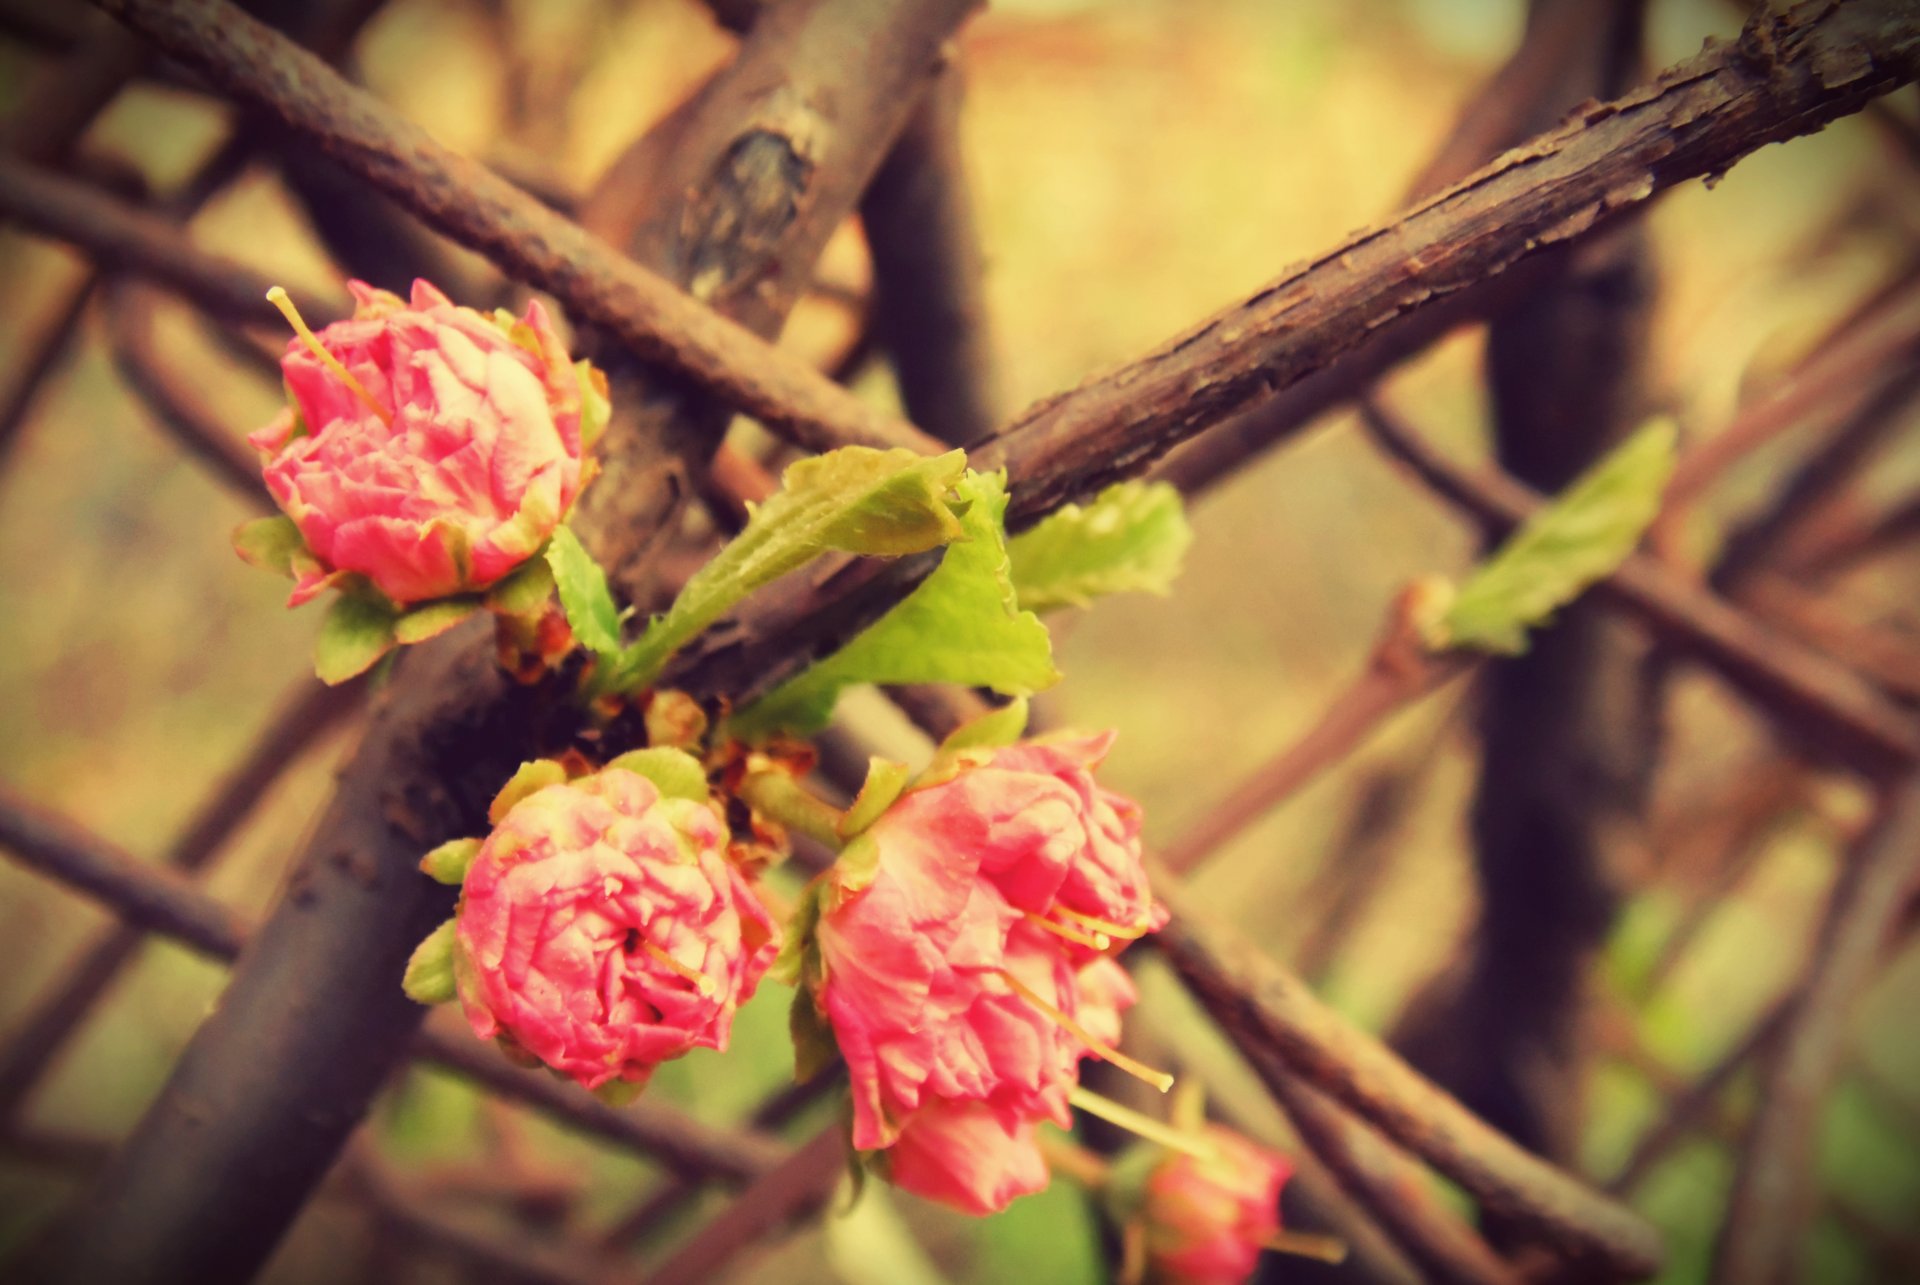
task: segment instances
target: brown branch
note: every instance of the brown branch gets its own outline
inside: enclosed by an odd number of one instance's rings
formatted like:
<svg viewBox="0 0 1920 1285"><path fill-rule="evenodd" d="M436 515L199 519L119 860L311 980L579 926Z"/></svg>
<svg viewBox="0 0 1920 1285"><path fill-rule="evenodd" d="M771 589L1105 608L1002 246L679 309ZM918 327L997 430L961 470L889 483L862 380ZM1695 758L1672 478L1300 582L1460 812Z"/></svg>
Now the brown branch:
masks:
<svg viewBox="0 0 1920 1285"><path fill-rule="evenodd" d="M100 6L235 99L270 114L323 148L339 163L455 241L487 255L518 278L555 295L578 319L601 325L644 360L661 362L732 405L818 450L851 442L929 450L932 442L909 425L877 412L800 360L721 316L472 160L447 149L312 56L223 0L97 0Z"/></svg>
<svg viewBox="0 0 1920 1285"><path fill-rule="evenodd" d="M1397 601L1360 674L1334 697L1315 724L1298 739L1250 773L1227 796L1205 810L1200 821L1161 854L1165 867L1180 876L1191 872L1251 824L1349 754L1394 713L1475 668L1477 656L1431 653L1422 645L1409 612L1408 598Z"/></svg>
<svg viewBox="0 0 1920 1285"><path fill-rule="evenodd" d="M1659 1236L1636 1216L1507 1140L1321 1002L1299 981L1260 952L1195 913L1171 877L1156 878L1156 892L1173 910L1172 922L1153 939L1196 997L1241 1049L1269 1052L1295 1073L1374 1124L1390 1138L1429 1161L1472 1193L1489 1213L1507 1219L1565 1259L1619 1278L1650 1275L1660 1263Z"/></svg>
<svg viewBox="0 0 1920 1285"><path fill-rule="evenodd" d="M1140 470L1171 446L1259 397L1279 392L1355 349L1363 339L1440 299L1643 206L1655 193L1688 179L1720 172L1758 146L1813 129L1920 75L1920 16L1898 0L1812 1L1783 14L1757 14L1738 43L1711 49L1618 101L1587 107L1564 126L1513 151L1390 224L1364 231L1135 362L1041 404L985 445L978 463L1008 466L1016 480L1009 516L1016 525Z"/></svg>
<svg viewBox="0 0 1920 1285"><path fill-rule="evenodd" d="M647 1100L617 1111L586 1092L546 1074L516 1067L472 1037L455 1015L443 1014L413 1040L414 1055L478 1083L491 1092L534 1108L567 1127L662 1162L683 1176L742 1180L770 1170L787 1154L779 1142L754 1133L714 1128ZM175 939L216 960L234 961L254 930L241 917L194 887L181 873L126 854L68 820L44 811L0 784L0 842L25 865L105 905L130 924Z"/></svg>
<svg viewBox="0 0 1920 1285"><path fill-rule="evenodd" d="M24 341L13 383L0 398L0 463L4 462L25 427L39 395L49 378L63 365L62 358L78 332L99 280L91 271L73 285L42 326Z"/></svg>
<svg viewBox="0 0 1920 1285"><path fill-rule="evenodd" d="M213 477L254 508L271 512L274 506L263 485L259 457L206 407L197 390L184 383L168 368L155 349L151 332L151 290L125 281L109 284L105 297L108 346L117 373L151 413L158 425Z"/></svg>
<svg viewBox="0 0 1920 1285"><path fill-rule="evenodd" d="M144 276L182 295L218 320L239 325L266 323L273 314L263 295L273 282L248 267L196 247L171 220L136 207L79 182L10 160L0 160L0 217L17 221L34 233L78 245L101 267ZM310 320L318 326L341 315L337 304L301 300Z"/></svg>
<svg viewBox="0 0 1920 1285"><path fill-rule="evenodd" d="M1718 1285L1756 1285L1796 1274L1800 1238L1811 1216L1819 1179L1815 1151L1820 1109L1843 1056L1852 1014L1916 886L1920 886L1920 775L1889 789L1873 828L1842 867L1818 935L1811 968L1793 1000L1780 1047L1764 1075L1760 1107L1748 1135L1716 1251L1712 1278Z"/></svg>
<svg viewBox="0 0 1920 1285"><path fill-rule="evenodd" d="M1920 731L1913 719L1852 672L1755 622L1752 618L1685 581L1643 554L1629 556L1598 588L1637 615L1663 642L1703 660L1770 711L1859 768L1878 775L1920 759ZM1380 406L1363 409L1363 421L1380 445L1444 498L1478 520L1503 527L1518 524L1544 503L1535 493L1504 475L1469 472L1441 455Z"/></svg>
<svg viewBox="0 0 1920 1285"><path fill-rule="evenodd" d="M1438 1201L1422 1168L1292 1071L1268 1049L1242 1046L1249 1060L1308 1147L1326 1164L1344 1190L1387 1230L1396 1244L1416 1261L1428 1279L1463 1285L1517 1285L1521 1278L1472 1227Z"/></svg>
<svg viewBox="0 0 1920 1285"><path fill-rule="evenodd" d="M964 78L956 60L948 59L869 187L859 210L872 255L875 284L875 327L897 373L902 399L911 418L943 441L966 446L989 435L1002 416L983 285L984 261L966 179L959 133Z"/></svg>
<svg viewBox="0 0 1920 1285"><path fill-rule="evenodd" d="M201 804L161 859L164 866L184 874L197 873L211 863L290 764L324 734L361 706L364 683L328 688L307 679L283 703L237 765ZM15 1028L0 1059L0 1123L17 1118L20 1107L72 1036L147 938L141 929L123 923L108 929L63 971L61 983L45 996Z"/></svg>
<svg viewBox="0 0 1920 1285"><path fill-rule="evenodd" d="M645 1277L649 1285L702 1285L714 1279L741 1252L792 1223L809 1217L827 1205L845 1174L849 1152L845 1123L836 1121L822 1129L781 1164L751 1183L724 1211L699 1230L687 1243Z"/></svg>
<svg viewBox="0 0 1920 1285"><path fill-rule="evenodd" d="M37 164L56 164L66 158L95 119L145 65L149 56L143 43L123 30L106 27L97 35L58 57L56 62L40 69L0 128L0 152Z"/></svg>
<svg viewBox="0 0 1920 1285"><path fill-rule="evenodd" d="M1743 405L1723 429L1682 454L1667 488L1667 507L1687 506L1719 479L1732 464L1811 417L1838 418L1849 413L1871 394L1877 374L1892 369L1897 359L1920 348L1920 285L1910 281L1889 298L1881 299L1862 316L1849 318L1804 361L1764 393Z"/></svg>

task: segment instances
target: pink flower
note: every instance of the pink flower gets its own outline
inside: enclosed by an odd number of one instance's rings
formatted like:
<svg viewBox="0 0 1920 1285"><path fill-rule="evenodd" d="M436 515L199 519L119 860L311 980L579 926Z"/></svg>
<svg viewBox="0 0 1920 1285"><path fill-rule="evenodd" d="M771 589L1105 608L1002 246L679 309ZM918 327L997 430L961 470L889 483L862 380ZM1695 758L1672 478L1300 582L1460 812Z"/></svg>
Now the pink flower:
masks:
<svg viewBox="0 0 1920 1285"><path fill-rule="evenodd" d="M1092 784L1087 770L1105 750L1107 737L1008 748L962 766L955 776L904 795L862 837L847 864L872 878L829 886L816 932L820 971L815 995L850 1070L856 1149L893 1151L887 1162L895 1184L970 1212L987 1213L1047 1182L1032 1128L1039 1119L1069 1124L1068 1096L1089 1048L1082 1033L1109 1045L1119 1038L1119 1013L1135 999L1131 983L1078 920L1052 918L1070 887L1096 920L1125 915L1130 936L1158 923L1139 863L1136 808Z"/></svg>
<svg viewBox="0 0 1920 1285"><path fill-rule="evenodd" d="M1208 1159L1173 1152L1148 1177L1141 1208L1149 1264L1154 1278L1175 1285L1237 1285L1253 1274L1262 1247L1280 1232L1277 1200L1292 1167L1284 1160L1224 1128L1209 1126L1203 1135L1215 1153Z"/></svg>
<svg viewBox="0 0 1920 1285"><path fill-rule="evenodd" d="M736 1005L750 997L774 956L772 921L740 871L725 859L726 831L710 805L661 796L651 780L611 766L592 776L541 788L515 804L485 841L467 873L457 914L455 967L460 999L476 1034L514 1045L592 1089L616 1078L644 1084L656 1064L699 1047L725 1049Z"/></svg>
<svg viewBox="0 0 1920 1285"><path fill-rule="evenodd" d="M354 281L355 315L318 332L319 343L353 376L350 384L298 339L290 342L281 363L292 406L249 439L262 453L267 487L303 536L312 559L302 567L289 605L305 602L343 573L360 573L398 606L486 588L533 556L566 513L582 483L582 390L578 375L537 300L510 330L471 309L455 306L431 284L417 280L410 303Z"/></svg>

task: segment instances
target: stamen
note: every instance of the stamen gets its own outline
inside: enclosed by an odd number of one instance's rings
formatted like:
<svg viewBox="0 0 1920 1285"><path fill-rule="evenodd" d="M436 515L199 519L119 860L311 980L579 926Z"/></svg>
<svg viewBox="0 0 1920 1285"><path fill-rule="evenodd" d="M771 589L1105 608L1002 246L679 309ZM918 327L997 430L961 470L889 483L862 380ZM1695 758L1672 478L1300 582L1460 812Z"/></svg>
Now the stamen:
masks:
<svg viewBox="0 0 1920 1285"><path fill-rule="evenodd" d="M1057 905L1052 908L1056 913L1073 920L1096 932L1105 934L1113 938L1130 940L1140 937L1146 930L1146 922L1130 926L1123 926Z"/></svg>
<svg viewBox="0 0 1920 1285"><path fill-rule="evenodd" d="M1164 1093L1173 1086L1174 1076L1148 1066L1095 1038L1074 1020L1050 1004L1011 973L1003 968L999 975L1012 989L1046 1016L1080 1040L1089 1050L1109 1063Z"/></svg>
<svg viewBox="0 0 1920 1285"><path fill-rule="evenodd" d="M1279 1253L1308 1258L1333 1265L1343 1263L1348 1255L1348 1247L1345 1242L1335 1237L1283 1230L1262 1239L1261 1244L1263 1248Z"/></svg>
<svg viewBox="0 0 1920 1285"><path fill-rule="evenodd" d="M321 363L345 383L350 390L386 424L391 425L393 416L391 411L381 406L339 359L325 349L298 311L284 287L276 285L268 290L266 297L284 316L301 340Z"/></svg>
<svg viewBox="0 0 1920 1285"><path fill-rule="evenodd" d="M695 985L702 996L710 996L714 991L715 987L711 978L704 973L680 962L659 946L651 942L646 942L641 945L644 952L671 970Z"/></svg>
<svg viewBox="0 0 1920 1285"><path fill-rule="evenodd" d="M1069 941L1086 946L1098 951L1104 951L1110 947L1112 941L1104 934L1090 935L1058 923L1030 911L1025 913L1025 918L1043 930Z"/></svg>
<svg viewBox="0 0 1920 1285"><path fill-rule="evenodd" d="M1129 1131L1146 1140L1203 1160L1211 1160L1217 1158L1218 1150L1201 1135L1183 1132L1077 1085L1069 1089L1069 1102L1079 1109Z"/></svg>

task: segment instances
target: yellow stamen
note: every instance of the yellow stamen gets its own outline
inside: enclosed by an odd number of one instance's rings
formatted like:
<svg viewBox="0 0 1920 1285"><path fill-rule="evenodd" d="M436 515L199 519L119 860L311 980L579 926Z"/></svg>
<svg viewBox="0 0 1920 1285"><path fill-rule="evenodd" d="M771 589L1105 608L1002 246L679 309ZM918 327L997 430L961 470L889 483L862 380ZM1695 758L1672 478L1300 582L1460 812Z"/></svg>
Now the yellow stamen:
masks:
<svg viewBox="0 0 1920 1285"><path fill-rule="evenodd" d="M1007 970L1001 970L1000 976L1017 993L1050 1019L1073 1035L1097 1056L1164 1093L1172 1087L1175 1078L1171 1075L1147 1066L1094 1037L1075 1021L1046 1001Z"/></svg>
<svg viewBox="0 0 1920 1285"><path fill-rule="evenodd" d="M385 423L392 425L392 412L380 405L350 371L335 356L325 349L298 311L284 287L276 285L267 292L266 297L285 317L300 339L321 363L345 383L350 390Z"/></svg>
<svg viewBox="0 0 1920 1285"><path fill-rule="evenodd" d="M1055 905L1054 911L1096 932L1105 934L1113 938L1128 940L1137 938L1145 933L1147 926L1146 922L1131 926L1123 926L1061 906Z"/></svg>
<svg viewBox="0 0 1920 1285"><path fill-rule="evenodd" d="M1098 951L1104 951L1110 947L1112 941L1104 934L1087 934L1045 918L1033 912L1025 912L1025 918L1043 930L1065 939Z"/></svg>
<svg viewBox="0 0 1920 1285"><path fill-rule="evenodd" d="M695 985L696 989L704 996L710 996L715 988L712 979L702 972L680 962L662 948L651 942L644 942L641 947L648 955Z"/></svg>
<svg viewBox="0 0 1920 1285"><path fill-rule="evenodd" d="M1088 1114L1096 1116L1156 1144L1205 1160L1216 1159L1217 1151L1202 1135L1183 1132L1077 1085L1069 1090L1069 1103Z"/></svg>
<svg viewBox="0 0 1920 1285"><path fill-rule="evenodd" d="M1348 1256L1348 1245L1335 1237L1283 1230L1266 1237L1261 1242L1263 1248L1279 1253L1308 1258L1334 1265L1342 1264Z"/></svg>

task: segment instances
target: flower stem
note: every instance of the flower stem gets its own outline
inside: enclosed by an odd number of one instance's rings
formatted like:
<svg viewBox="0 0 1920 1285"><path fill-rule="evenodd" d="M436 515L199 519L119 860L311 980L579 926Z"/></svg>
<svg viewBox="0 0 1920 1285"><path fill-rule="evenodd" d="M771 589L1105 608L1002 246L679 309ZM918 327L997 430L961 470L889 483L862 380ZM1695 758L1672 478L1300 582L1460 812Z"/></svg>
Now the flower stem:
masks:
<svg viewBox="0 0 1920 1285"><path fill-rule="evenodd" d="M792 776L780 771L762 771L747 775L738 791L740 797L762 814L793 831L808 835L837 853L846 845L838 829L844 814L802 787Z"/></svg>

